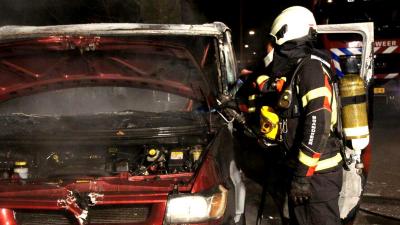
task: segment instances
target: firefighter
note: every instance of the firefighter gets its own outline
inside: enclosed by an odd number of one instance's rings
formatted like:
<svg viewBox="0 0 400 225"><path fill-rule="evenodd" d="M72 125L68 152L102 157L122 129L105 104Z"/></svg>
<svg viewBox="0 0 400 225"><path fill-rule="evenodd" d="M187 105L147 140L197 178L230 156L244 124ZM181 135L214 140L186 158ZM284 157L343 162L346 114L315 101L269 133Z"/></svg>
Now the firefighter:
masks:
<svg viewBox="0 0 400 225"><path fill-rule="evenodd" d="M263 89L266 85L270 87L280 77L286 78L280 90L279 99L277 105L273 106L274 111L279 117L279 131L274 137L268 136L269 139L276 139L287 153L287 164L289 169L287 191L288 195L290 224L310 225L335 224L341 224L338 203L339 194L342 183L342 174L340 150L340 142L334 133L337 121L337 109L335 96L333 92L332 82L333 78L330 72L330 60L328 54L314 48L317 31L316 21L313 15L308 9L298 6L288 8L280 13L273 22L270 33L275 39L273 58L270 75L262 75L257 78L257 84L261 92L272 89ZM264 125L261 119L261 132L268 132L272 129L263 129Z"/></svg>
<svg viewBox="0 0 400 225"><path fill-rule="evenodd" d="M273 36L268 36L264 45L264 51L260 54L258 54L262 56L254 62L255 63L245 68L240 71L240 79L243 84L238 90L235 94L241 104L240 105L241 111L246 113L250 117L259 118L257 114L257 109L262 103L263 99L268 101L272 98L269 96L265 96L266 93L273 95L275 90L271 85L266 85L263 91L259 90L262 89L257 83L256 80L262 75L266 74L270 74L271 68L271 64L273 57Z"/></svg>

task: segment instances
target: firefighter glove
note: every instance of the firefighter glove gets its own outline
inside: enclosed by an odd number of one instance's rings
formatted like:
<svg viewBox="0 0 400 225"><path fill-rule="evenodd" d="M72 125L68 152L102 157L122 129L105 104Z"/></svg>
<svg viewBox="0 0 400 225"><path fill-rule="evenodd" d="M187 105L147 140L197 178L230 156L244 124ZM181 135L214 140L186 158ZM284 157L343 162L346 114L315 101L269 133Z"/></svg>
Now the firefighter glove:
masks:
<svg viewBox="0 0 400 225"><path fill-rule="evenodd" d="M311 190L310 177L303 177L295 176L292 181L289 195L294 204L298 205L301 204L308 202L311 197Z"/></svg>

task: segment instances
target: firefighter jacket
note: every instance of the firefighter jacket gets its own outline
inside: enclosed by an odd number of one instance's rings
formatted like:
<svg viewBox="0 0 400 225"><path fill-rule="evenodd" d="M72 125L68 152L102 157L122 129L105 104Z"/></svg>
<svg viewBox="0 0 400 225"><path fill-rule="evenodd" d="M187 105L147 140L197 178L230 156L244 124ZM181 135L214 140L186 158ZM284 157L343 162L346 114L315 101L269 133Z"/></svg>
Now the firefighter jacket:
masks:
<svg viewBox="0 0 400 225"><path fill-rule="evenodd" d="M265 61L268 56L266 56L256 61L257 63L248 68L253 72L245 77L240 79L244 80L244 83L236 94L236 99L238 100L240 109L241 111L246 113L248 122L248 124L253 125L258 124L259 118L258 112L261 107L266 104L271 105L276 104L277 95L276 90L269 84L264 85L260 89L261 85L256 82L260 81L260 77L264 77L266 73L267 74L271 74L271 67L267 66Z"/></svg>
<svg viewBox="0 0 400 225"><path fill-rule="evenodd" d="M340 148L340 141L334 136L334 131L337 120L337 106L331 76L329 63L320 56L312 54L304 57L292 77L292 85L288 87L293 94L293 101L288 109L281 112L281 116L284 123L283 130L283 141L286 148L293 154L296 159L297 164L294 175L297 176L311 176L315 173L322 173L338 169L342 159L339 152Z"/></svg>

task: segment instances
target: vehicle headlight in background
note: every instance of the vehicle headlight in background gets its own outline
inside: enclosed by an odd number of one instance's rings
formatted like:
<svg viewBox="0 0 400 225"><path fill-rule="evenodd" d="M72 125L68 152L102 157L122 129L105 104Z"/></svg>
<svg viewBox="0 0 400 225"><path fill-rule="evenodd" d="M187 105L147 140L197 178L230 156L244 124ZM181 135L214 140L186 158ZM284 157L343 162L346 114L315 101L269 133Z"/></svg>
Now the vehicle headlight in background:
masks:
<svg viewBox="0 0 400 225"><path fill-rule="evenodd" d="M227 189L220 185L217 190L209 194L181 194L171 195L167 203L166 218L166 222L170 224L187 223L194 223L203 222L212 219L219 219L224 215L226 207L227 201Z"/></svg>

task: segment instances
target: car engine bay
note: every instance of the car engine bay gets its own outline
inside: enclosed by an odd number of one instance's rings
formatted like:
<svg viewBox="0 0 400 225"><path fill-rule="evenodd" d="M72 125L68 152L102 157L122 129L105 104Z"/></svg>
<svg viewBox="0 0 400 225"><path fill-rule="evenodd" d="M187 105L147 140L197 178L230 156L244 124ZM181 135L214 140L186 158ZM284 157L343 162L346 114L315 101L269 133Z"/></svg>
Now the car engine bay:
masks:
<svg viewBox="0 0 400 225"><path fill-rule="evenodd" d="M202 116L190 113L161 113L126 112L120 113L74 116L43 116L20 114L4 115L0 116L0 120L4 125L4 129L0 133L0 180L9 180L66 179L107 177L125 174L132 176L161 175L194 172L200 163L211 137L208 132Z"/></svg>
<svg viewBox="0 0 400 225"><path fill-rule="evenodd" d="M2 180L11 179L39 179L72 178L86 176L92 177L113 176L123 173L128 173L134 176L159 175L194 171L199 163L203 151L203 146L199 144L193 145L169 144L157 144L153 145L123 146L61 146L47 147L41 150L33 150L28 147L3 147L0 151L0 172Z"/></svg>

